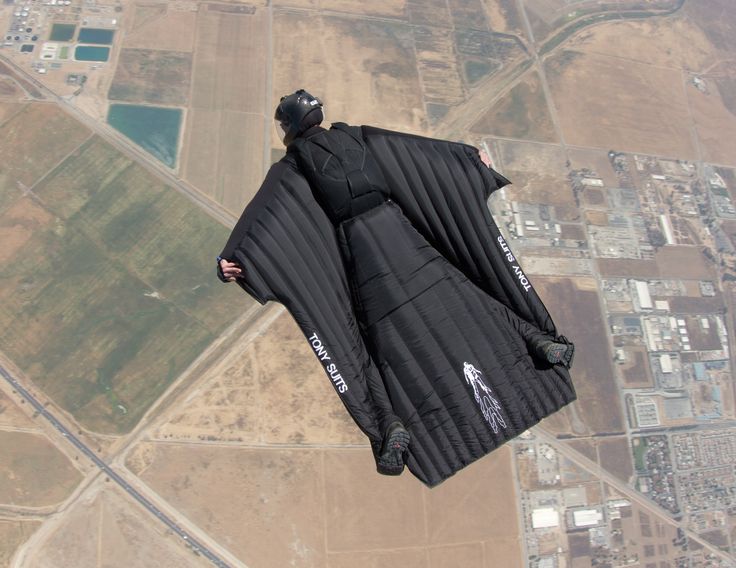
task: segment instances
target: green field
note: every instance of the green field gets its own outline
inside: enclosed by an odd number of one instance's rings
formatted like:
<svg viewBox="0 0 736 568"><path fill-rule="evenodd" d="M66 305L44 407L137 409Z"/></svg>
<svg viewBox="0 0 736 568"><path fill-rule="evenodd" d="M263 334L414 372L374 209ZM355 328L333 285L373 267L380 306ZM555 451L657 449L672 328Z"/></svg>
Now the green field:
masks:
<svg viewBox="0 0 736 568"><path fill-rule="evenodd" d="M83 143L33 188L44 210L51 214L34 226L30 237L11 260L0 265L0 349L13 359L45 392L90 430L106 433L128 432L173 379L179 375L209 343L251 303L238 287L221 285L214 275L214 258L227 239L227 229L196 208L193 204L95 136ZM4 201L22 200L10 207L0 201L0 227L20 227L38 206L18 192L7 192L0 197Z"/></svg>

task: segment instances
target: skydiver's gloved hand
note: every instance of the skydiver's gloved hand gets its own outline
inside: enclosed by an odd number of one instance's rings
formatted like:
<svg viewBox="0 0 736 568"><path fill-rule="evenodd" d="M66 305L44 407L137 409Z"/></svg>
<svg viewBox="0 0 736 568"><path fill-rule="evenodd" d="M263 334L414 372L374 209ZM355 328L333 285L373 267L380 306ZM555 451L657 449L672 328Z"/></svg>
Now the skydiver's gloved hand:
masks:
<svg viewBox="0 0 736 568"><path fill-rule="evenodd" d="M399 475L403 472L404 466L404 455L408 449L410 438L410 434L400 422L393 422L387 429L377 461L377 470L380 474L387 475Z"/></svg>
<svg viewBox="0 0 736 568"><path fill-rule="evenodd" d="M546 361L551 364L561 364L567 368L571 368L574 355L574 345L568 340L564 336L560 336L557 341L548 340L540 341L535 347L534 351L536 356L540 359Z"/></svg>
<svg viewBox="0 0 736 568"><path fill-rule="evenodd" d="M223 282L233 282L238 278L242 277L242 270L237 263L231 262L218 256L217 274L219 279Z"/></svg>
<svg viewBox="0 0 736 568"><path fill-rule="evenodd" d="M490 158L486 152L484 151L486 150L480 150L479 153L480 158L483 163L489 168L491 167L491 162Z"/></svg>

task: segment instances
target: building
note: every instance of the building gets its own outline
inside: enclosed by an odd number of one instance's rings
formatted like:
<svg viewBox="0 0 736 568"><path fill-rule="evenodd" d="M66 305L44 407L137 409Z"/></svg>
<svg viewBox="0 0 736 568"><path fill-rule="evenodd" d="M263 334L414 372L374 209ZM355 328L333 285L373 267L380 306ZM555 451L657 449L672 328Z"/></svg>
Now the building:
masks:
<svg viewBox="0 0 736 568"><path fill-rule="evenodd" d="M532 510L532 529L538 529L553 528L559 526L559 514L557 510L551 507L544 508L540 508Z"/></svg>

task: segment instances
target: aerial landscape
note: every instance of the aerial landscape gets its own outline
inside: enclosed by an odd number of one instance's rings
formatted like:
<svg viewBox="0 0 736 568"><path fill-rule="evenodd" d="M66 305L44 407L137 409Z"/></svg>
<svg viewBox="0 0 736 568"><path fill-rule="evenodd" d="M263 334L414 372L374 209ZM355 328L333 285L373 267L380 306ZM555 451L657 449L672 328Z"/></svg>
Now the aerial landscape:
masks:
<svg viewBox="0 0 736 568"><path fill-rule="evenodd" d="M1 0L0 10L0 567L196 567L459 568L736 568L736 6L725 0ZM279 97L304 87L325 101L326 122L341 121L466 142L483 150L512 184L492 194L487 206L559 327L577 344L572 376L579 400L431 490L410 475L378 476L366 438L351 419L293 319L279 303L261 305L234 285L222 285L215 276L215 258L273 162L285 153L272 119Z"/></svg>

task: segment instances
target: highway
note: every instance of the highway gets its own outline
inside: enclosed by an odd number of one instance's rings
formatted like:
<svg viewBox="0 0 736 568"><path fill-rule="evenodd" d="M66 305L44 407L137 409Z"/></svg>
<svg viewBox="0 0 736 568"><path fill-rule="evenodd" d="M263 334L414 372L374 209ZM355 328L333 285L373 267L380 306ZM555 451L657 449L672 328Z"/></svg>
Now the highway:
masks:
<svg viewBox="0 0 736 568"><path fill-rule="evenodd" d="M197 540L133 487L101 459L86 445L73 434L7 371L4 367L0 366L0 375L26 400L66 438L112 480L122 487L125 491L176 534L195 552L199 553L208 559L216 566L223 568L230 568L230 565Z"/></svg>

